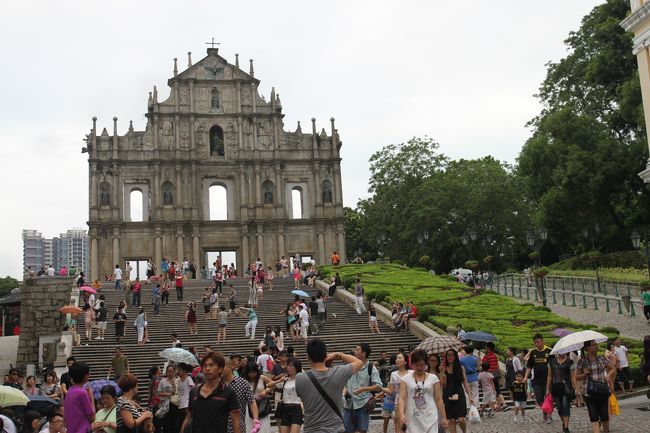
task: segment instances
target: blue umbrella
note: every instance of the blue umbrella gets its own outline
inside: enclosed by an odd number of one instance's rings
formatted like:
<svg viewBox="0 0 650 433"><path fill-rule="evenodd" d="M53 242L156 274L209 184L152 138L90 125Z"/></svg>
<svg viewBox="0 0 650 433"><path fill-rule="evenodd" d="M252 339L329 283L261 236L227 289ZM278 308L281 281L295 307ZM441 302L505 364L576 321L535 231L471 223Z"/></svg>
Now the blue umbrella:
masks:
<svg viewBox="0 0 650 433"><path fill-rule="evenodd" d="M60 404L57 401L49 397L41 395L28 396L30 401L26 404L28 409L35 410L42 414L46 414L50 407Z"/></svg>
<svg viewBox="0 0 650 433"><path fill-rule="evenodd" d="M486 342L492 342L497 340L497 337L492 334L486 332L478 331L469 332L465 333L462 337L463 340L475 341Z"/></svg>
<svg viewBox="0 0 650 433"><path fill-rule="evenodd" d="M97 379L99 380L94 380L87 383L83 388L89 388L93 391L93 395L95 399L99 400L101 396L101 389L105 386L110 385L114 387L118 395L121 395L121 390L117 384L117 383L111 380L105 379Z"/></svg>
<svg viewBox="0 0 650 433"><path fill-rule="evenodd" d="M310 296L308 293L302 290L294 290L290 293L297 295L302 296L300 297L305 297L309 298Z"/></svg>

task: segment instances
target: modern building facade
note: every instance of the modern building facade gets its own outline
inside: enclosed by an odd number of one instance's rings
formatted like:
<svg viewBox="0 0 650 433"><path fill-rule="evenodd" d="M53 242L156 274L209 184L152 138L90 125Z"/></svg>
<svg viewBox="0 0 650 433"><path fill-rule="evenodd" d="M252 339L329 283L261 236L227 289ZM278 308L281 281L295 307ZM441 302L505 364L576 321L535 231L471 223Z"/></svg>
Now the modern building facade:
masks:
<svg viewBox="0 0 650 433"><path fill-rule="evenodd" d="M90 266L89 253L89 244L87 231L82 229L72 229L58 235L60 237L48 238L43 237L42 233L35 230L23 230L23 265L26 270L29 265L36 272L42 267L47 267L51 264L57 270L64 266L70 267L87 272Z"/></svg>

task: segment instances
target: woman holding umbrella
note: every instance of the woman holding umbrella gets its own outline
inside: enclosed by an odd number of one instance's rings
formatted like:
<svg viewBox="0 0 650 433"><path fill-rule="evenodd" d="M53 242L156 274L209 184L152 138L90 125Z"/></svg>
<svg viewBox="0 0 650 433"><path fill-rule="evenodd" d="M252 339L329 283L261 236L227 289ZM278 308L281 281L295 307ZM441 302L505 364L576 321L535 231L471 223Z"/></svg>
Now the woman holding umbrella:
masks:
<svg viewBox="0 0 650 433"><path fill-rule="evenodd" d="M175 426L175 421L178 416L178 406L170 403L169 401L173 395L177 393L177 382L175 378L175 368L169 365L166 369L166 376L161 379L157 389L157 395L161 400L161 405L168 407L168 412L162 417L162 426L163 432L172 432Z"/></svg>
<svg viewBox="0 0 650 433"><path fill-rule="evenodd" d="M590 340L585 342L583 348L583 357L578 361L576 378L585 380L586 385L585 390L585 401L588 411L593 433L599 433L601 424L605 433L609 433L609 397L611 393L608 383L608 378L612 376L615 372L615 366L611 365L607 359L603 356L598 355L598 343Z"/></svg>

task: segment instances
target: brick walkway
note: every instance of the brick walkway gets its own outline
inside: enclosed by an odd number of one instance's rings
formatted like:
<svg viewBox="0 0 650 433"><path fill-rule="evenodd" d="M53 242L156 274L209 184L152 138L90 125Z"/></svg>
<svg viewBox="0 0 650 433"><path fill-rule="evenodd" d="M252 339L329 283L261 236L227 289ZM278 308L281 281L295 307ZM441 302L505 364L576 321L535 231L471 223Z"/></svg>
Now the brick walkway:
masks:
<svg viewBox="0 0 650 433"><path fill-rule="evenodd" d="M513 421L513 413L509 411L496 414L494 418L486 419L479 424L469 425L467 431L473 433L553 433L562 431L562 425L555 411L553 421L549 426L543 422L541 409L529 410L526 416L527 420L523 423ZM642 433L650 431L648 424L650 420L650 412L637 410L641 407L647 407L649 401L644 397L635 398L621 401L621 416L612 418L610 426L610 432L633 433ZM585 408L573 408L570 426L571 433L590 433L591 431L587 412ZM381 422L372 422L368 433L383 433L383 427ZM394 433L394 428L391 421L388 429L388 433Z"/></svg>

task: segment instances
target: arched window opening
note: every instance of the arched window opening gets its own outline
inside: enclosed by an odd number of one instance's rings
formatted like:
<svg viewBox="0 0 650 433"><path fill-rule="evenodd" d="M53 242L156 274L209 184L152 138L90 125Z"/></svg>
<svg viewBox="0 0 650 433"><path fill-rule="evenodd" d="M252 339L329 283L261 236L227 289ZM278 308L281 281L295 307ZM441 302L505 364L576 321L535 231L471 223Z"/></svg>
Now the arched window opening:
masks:
<svg viewBox="0 0 650 433"><path fill-rule="evenodd" d="M173 192L173 185L170 181L166 181L162 184L163 204L164 205L173 205L174 203Z"/></svg>
<svg viewBox="0 0 650 433"><path fill-rule="evenodd" d="M272 182L268 180L262 184L262 188L263 202L265 204L273 204L274 202L274 186Z"/></svg>
<svg viewBox="0 0 650 433"><path fill-rule="evenodd" d="M225 154L224 137L223 129L220 126L216 125L210 129L210 154L213 155L223 156Z"/></svg>
<svg viewBox="0 0 650 433"><path fill-rule="evenodd" d="M209 220L214 221L223 221L228 219L228 202L227 191L225 187L221 185L212 185L209 189Z"/></svg>
<svg viewBox="0 0 650 433"><path fill-rule="evenodd" d="M329 180L325 180L322 184L322 199L323 203L332 203L333 201L332 184Z"/></svg>
<svg viewBox="0 0 650 433"><path fill-rule="evenodd" d="M140 222L144 221L143 212L143 192L138 189L132 189L129 195L130 207L130 218L129 218L131 222Z"/></svg>
<svg viewBox="0 0 650 433"><path fill-rule="evenodd" d="M303 219L303 209L302 190L298 187L294 187L292 190L292 219Z"/></svg>

